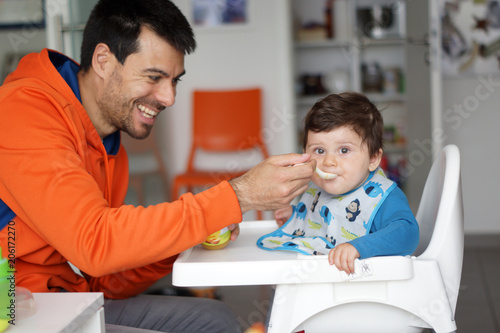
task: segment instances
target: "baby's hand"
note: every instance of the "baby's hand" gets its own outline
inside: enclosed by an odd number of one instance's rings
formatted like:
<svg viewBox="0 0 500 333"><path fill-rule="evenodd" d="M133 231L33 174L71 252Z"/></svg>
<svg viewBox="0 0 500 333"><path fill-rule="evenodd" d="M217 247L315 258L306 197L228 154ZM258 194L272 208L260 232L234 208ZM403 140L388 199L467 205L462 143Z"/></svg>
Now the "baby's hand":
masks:
<svg viewBox="0 0 500 333"><path fill-rule="evenodd" d="M293 208L292 206L288 206L288 207L277 209L274 213L275 219L279 227L283 226L293 214Z"/></svg>
<svg viewBox="0 0 500 333"><path fill-rule="evenodd" d="M334 265L341 271L345 271L348 275L354 272L354 260L360 257L359 253L355 247L349 243L344 243L339 245L332 249L329 253L328 258L330 265Z"/></svg>

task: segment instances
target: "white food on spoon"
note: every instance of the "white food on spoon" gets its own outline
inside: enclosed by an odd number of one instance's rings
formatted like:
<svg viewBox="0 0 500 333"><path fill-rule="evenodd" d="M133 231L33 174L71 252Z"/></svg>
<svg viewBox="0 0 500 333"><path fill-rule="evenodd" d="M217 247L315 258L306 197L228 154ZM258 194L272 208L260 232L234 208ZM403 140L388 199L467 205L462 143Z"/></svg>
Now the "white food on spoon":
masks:
<svg viewBox="0 0 500 333"><path fill-rule="evenodd" d="M327 173L318 168L316 168L315 171L320 178L325 179L333 179L337 177L337 174Z"/></svg>
<svg viewBox="0 0 500 333"><path fill-rule="evenodd" d="M329 173L325 172L318 168L316 168L315 171L319 177L326 180L331 179L333 179L337 177L337 174ZM307 164L305 163L298 163L300 164L290 165L291 166L297 166Z"/></svg>

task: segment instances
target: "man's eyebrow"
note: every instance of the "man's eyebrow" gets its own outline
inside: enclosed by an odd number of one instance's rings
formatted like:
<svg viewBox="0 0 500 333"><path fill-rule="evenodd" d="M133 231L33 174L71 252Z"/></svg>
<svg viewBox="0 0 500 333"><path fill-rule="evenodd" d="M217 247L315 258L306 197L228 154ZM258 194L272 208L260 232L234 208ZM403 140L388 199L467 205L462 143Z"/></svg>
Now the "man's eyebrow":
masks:
<svg viewBox="0 0 500 333"><path fill-rule="evenodd" d="M156 68L152 67L154 68L148 68L144 69L145 74L146 73L150 73L159 74L163 76L168 77L169 75L168 73L160 69Z"/></svg>
<svg viewBox="0 0 500 333"><path fill-rule="evenodd" d="M158 74L165 77L170 77L170 75L166 72L160 69L156 68L152 67L154 68L147 68L143 71L146 73L153 73ZM186 71L184 70L183 72L179 74L176 78L180 78L181 76L185 75Z"/></svg>
<svg viewBox="0 0 500 333"><path fill-rule="evenodd" d="M183 72L182 72L175 78L178 79L187 73L186 72L184 69Z"/></svg>

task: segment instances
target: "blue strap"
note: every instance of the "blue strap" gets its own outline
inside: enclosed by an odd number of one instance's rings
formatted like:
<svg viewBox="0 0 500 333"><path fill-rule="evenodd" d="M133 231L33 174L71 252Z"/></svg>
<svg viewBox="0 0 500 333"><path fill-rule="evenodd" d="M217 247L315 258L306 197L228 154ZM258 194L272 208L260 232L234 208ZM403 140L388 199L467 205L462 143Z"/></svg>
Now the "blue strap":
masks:
<svg viewBox="0 0 500 333"><path fill-rule="evenodd" d="M0 230L4 228L16 215L1 199L0 202Z"/></svg>

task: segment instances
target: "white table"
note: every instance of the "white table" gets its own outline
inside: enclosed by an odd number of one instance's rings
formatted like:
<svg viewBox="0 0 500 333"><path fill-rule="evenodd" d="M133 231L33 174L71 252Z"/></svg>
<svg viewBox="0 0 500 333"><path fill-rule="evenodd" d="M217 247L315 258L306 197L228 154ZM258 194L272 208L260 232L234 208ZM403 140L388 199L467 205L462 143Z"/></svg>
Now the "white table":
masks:
<svg viewBox="0 0 500 333"><path fill-rule="evenodd" d="M35 313L27 318L16 318L15 325L10 325L4 333L52 333L65 332L100 333L105 332L104 315L104 299L102 293L78 293L61 292L57 293L33 293L34 302L36 307Z"/></svg>

